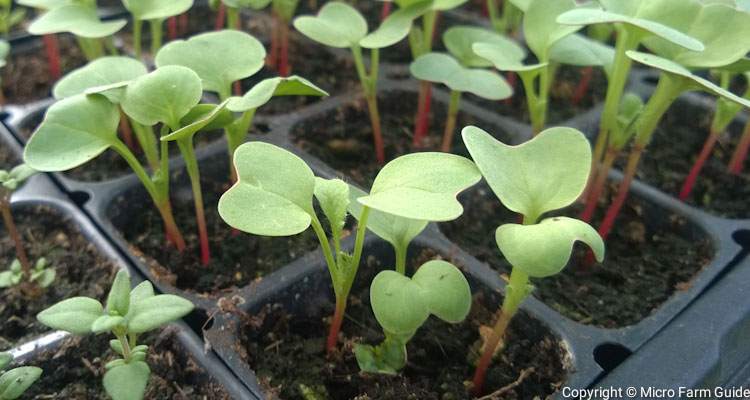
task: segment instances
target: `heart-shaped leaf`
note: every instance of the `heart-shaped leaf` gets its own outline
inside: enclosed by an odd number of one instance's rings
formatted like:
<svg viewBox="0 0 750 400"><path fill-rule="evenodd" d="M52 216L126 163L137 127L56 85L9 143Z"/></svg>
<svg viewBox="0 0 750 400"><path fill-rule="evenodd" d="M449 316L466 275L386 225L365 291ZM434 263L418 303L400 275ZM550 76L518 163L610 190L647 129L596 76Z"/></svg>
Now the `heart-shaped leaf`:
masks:
<svg viewBox="0 0 750 400"><path fill-rule="evenodd" d="M603 259L605 251L604 242L595 229L586 223L572 218L564 217L553 217L532 225L506 224L499 227L496 232L496 241L500 250L513 268L518 268L531 277L542 278L557 274L567 265L576 241L584 242L591 247L596 258L600 263Z"/></svg>
<svg viewBox="0 0 750 400"><path fill-rule="evenodd" d="M249 34L233 30L221 30L223 31L205 33L194 36L187 40L179 40L168 43L157 53L155 60L157 66L178 65L190 68L201 78L204 90L219 93L224 97L228 97L233 82L244 79L253 75L263 67L266 54L264 47L259 41Z"/></svg>
<svg viewBox="0 0 750 400"><path fill-rule="evenodd" d="M43 324L51 328L61 330L80 335L89 333L94 322L104 314L104 308L98 301L87 297L75 297L61 301L37 314L37 319Z"/></svg>
<svg viewBox="0 0 750 400"><path fill-rule="evenodd" d="M117 141L117 131L120 115L118 108L104 97L97 95L88 96L78 95L60 101L52 105L48 110L43 121L29 140L24 151L24 160L32 168L39 171L64 171L80 165L96 157Z"/></svg>
<svg viewBox="0 0 750 400"><path fill-rule="evenodd" d="M165 136L161 137L161 141L174 141L188 138L203 130L218 129L232 123L234 117L225 108L229 100L227 100L218 105L208 104L200 104L194 107L181 121L181 128ZM220 118L222 119L217 123L212 124Z"/></svg>
<svg viewBox="0 0 750 400"><path fill-rule="evenodd" d="M265 79L257 84L241 97L231 97L227 108L232 111L237 112L243 112L258 108L270 101L272 97L296 95L303 96L328 96L328 93L302 77L297 76L279 77Z"/></svg>
<svg viewBox="0 0 750 400"><path fill-rule="evenodd" d="M252 142L241 145L234 153L234 163L239 179L220 199L218 208L220 215L225 222L236 229L257 235L274 236L288 236L300 233L309 227L313 210L312 203L315 185L315 181L313 173L304 161L290 152L270 144L259 142Z"/></svg>
<svg viewBox="0 0 750 400"><path fill-rule="evenodd" d="M194 106L198 104L202 96L202 90L201 81L197 74L190 69L182 66L165 66L158 69L133 81L126 89L122 105L123 110L127 115L143 125L152 126L163 122L173 130L180 128L180 121Z"/></svg>
<svg viewBox="0 0 750 400"><path fill-rule="evenodd" d="M28 366L29 367L21 367L13 369L4 373L0 377L0 399L6 400L13 400L21 397L26 390L35 382L37 381L43 372L41 368Z"/></svg>
<svg viewBox="0 0 750 400"><path fill-rule="evenodd" d="M133 361L119 365L108 370L103 377L103 385L108 395L114 400L142 400L146 389L150 374L150 370L147 364L143 361Z"/></svg>
<svg viewBox="0 0 750 400"><path fill-rule="evenodd" d="M375 179L369 196L358 198L360 203L371 208L406 218L429 221L447 221L455 219L462 214L463 208L456 198L459 193L478 182L481 176L475 165L469 160L463 157L451 154L432 152L422 152L402 156L390 162L383 167Z"/></svg>
<svg viewBox="0 0 750 400"><path fill-rule="evenodd" d="M589 142L582 133L575 129L559 127L547 129L525 143L515 146L506 145L479 128L472 126L468 126L462 130L463 141L477 166L493 191L508 209L522 214L533 221L546 212L564 207L570 204L580 196L587 182L591 165L591 150Z"/></svg>
<svg viewBox="0 0 750 400"><path fill-rule="evenodd" d="M345 3L335 1L327 3L321 8L316 16L301 16L296 18L293 23L294 27L302 34L318 42L331 47L342 48L356 46L367 34L368 30L367 23L363 16L353 7Z"/></svg>
<svg viewBox="0 0 750 400"><path fill-rule="evenodd" d="M669 26L668 20L662 20L671 16L688 15L691 1L675 0L634 0L626 2L601 0L600 2L606 10L582 7L565 12L557 18L557 23L571 25L612 24L619 23L635 28L634 32L638 34L651 34L693 51L701 51L705 48L700 41Z"/></svg>
<svg viewBox="0 0 750 400"><path fill-rule="evenodd" d="M447 322L456 323L462 321L469 312L471 304L471 290L463 274L453 264L440 260L432 260L422 265L411 279L394 271L388 270L380 272L374 279L371 285L370 298L375 317L386 332L404 336L409 336L415 332L432 313Z"/></svg>
<svg viewBox="0 0 750 400"><path fill-rule="evenodd" d="M685 78L691 82L692 88L705 91L750 108L750 100L741 97L736 95L706 79L694 74L681 65L666 59L650 54L633 51L628 51L627 56L638 62L660 70L666 73L671 74Z"/></svg>
<svg viewBox="0 0 750 400"><path fill-rule="evenodd" d="M139 77L147 74L147 70L144 64L140 61L129 57L114 56L100 58L91 62L85 66L75 70L65 76L54 86L53 93L54 97L58 99L65 98L84 93L89 89L131 81ZM112 91L103 94L114 103L119 103L121 99L118 92Z"/></svg>
<svg viewBox="0 0 750 400"><path fill-rule="evenodd" d="M370 211L367 221L367 228L376 235L394 246L394 248L404 248L427 227L429 221L418 220L401 217L391 214L385 213L374 209ZM363 207L356 199L367 196L367 193L353 186L350 186L350 200L348 208L350 213L359 221Z"/></svg>
<svg viewBox="0 0 750 400"><path fill-rule="evenodd" d="M693 1L685 1L683 7L687 9L682 14L670 13L670 26L693 37L702 42L705 47L704 51L691 51L660 38L656 37L644 39L644 45L658 55L690 68L707 68L720 67L734 62L744 57L750 50L750 43L747 39L750 35L750 13L739 10L735 7L722 4L703 4Z"/></svg>
<svg viewBox="0 0 750 400"><path fill-rule="evenodd" d="M506 49L506 51L517 52L512 57L520 60L524 59L526 55L524 50L513 41L491 30L472 26L455 26L448 29L443 35L443 42L448 52L452 55L465 67L488 67L493 65L484 58L479 56L473 51L472 47L474 43L485 43Z"/></svg>
<svg viewBox="0 0 750 400"><path fill-rule="evenodd" d="M181 14L189 10L193 4L193 0L122 0L124 6L133 16L136 20L157 20L164 19Z"/></svg>
<svg viewBox="0 0 750 400"><path fill-rule="evenodd" d="M110 36L122 29L126 24L125 19L120 19L104 22L100 21L95 9L78 3L70 3L50 10L34 20L28 28L29 33L36 35L40 35L69 32L76 36L88 38L100 38Z"/></svg>
<svg viewBox="0 0 750 400"><path fill-rule="evenodd" d="M132 333L142 333L152 330L179 319L190 313L194 307L193 303L186 299L175 295L164 294L143 298L133 305L133 312L130 314L128 322L128 331Z"/></svg>
<svg viewBox="0 0 750 400"><path fill-rule="evenodd" d="M528 46L541 62L547 62L549 59L549 53L550 49L556 42L580 29L581 26L559 24L556 17L577 7L575 0L558 0L554 1L542 0L533 0L528 4L528 9L524 12L523 25L525 39Z"/></svg>
<svg viewBox="0 0 750 400"><path fill-rule="evenodd" d="M417 58L410 66L410 73L419 80L442 83L453 91L467 92L489 100L498 100L510 97L513 93L512 89L503 78L496 73L481 69L472 69L463 67L451 56L441 53L428 53Z"/></svg>

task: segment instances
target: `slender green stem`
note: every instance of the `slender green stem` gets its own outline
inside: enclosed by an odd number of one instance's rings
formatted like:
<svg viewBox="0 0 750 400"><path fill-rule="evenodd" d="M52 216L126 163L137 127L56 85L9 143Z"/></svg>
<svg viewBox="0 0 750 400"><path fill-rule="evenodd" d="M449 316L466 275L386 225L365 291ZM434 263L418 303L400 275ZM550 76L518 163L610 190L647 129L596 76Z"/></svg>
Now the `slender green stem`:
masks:
<svg viewBox="0 0 750 400"><path fill-rule="evenodd" d="M538 73L531 71L518 72L523 85L530 118L532 122L532 126L534 130L534 134L538 133L534 124L536 118L535 114L538 107L539 100L535 88L535 83Z"/></svg>
<svg viewBox="0 0 750 400"><path fill-rule="evenodd" d="M365 96L369 96L371 93L371 87L370 78L364 65L361 47L355 45L351 47L351 49L355 63L355 67Z"/></svg>
<svg viewBox="0 0 750 400"><path fill-rule="evenodd" d="M448 114L446 120L441 149L444 152L450 152L452 147L453 140L456 123L460 105L461 95L460 91L453 90L450 94L450 99L448 109Z"/></svg>
<svg viewBox="0 0 750 400"><path fill-rule="evenodd" d="M104 49L102 43L99 39L93 39L77 36L76 37L77 41L84 55L88 61L92 61L104 55Z"/></svg>
<svg viewBox="0 0 750 400"><path fill-rule="evenodd" d="M136 157L127 146L123 142L116 140L112 145L112 149L122 157L130 167L141 182L149 194L157 205L157 206L163 201L160 197L154 183Z"/></svg>
<svg viewBox="0 0 750 400"><path fill-rule="evenodd" d="M394 246L395 251L396 263L396 272L406 276L406 263L407 257L408 243L405 243Z"/></svg>
<svg viewBox="0 0 750 400"><path fill-rule="evenodd" d="M488 13L488 16L493 27L498 33L504 34L506 29L504 18L499 17L500 11L497 2L499 0L486 0L486 5Z"/></svg>
<svg viewBox="0 0 750 400"><path fill-rule="evenodd" d="M226 7L227 25L227 29L231 29L240 30L240 19L239 12L238 8L232 7Z"/></svg>
<svg viewBox="0 0 750 400"><path fill-rule="evenodd" d="M178 140L177 143L186 165L186 169L190 178L193 195L196 218L198 228L201 253L201 260L204 265L208 265L210 261L210 252L202 192L200 180L200 171L194 149L192 136Z"/></svg>
<svg viewBox="0 0 750 400"><path fill-rule="evenodd" d="M334 290L336 293L337 298L342 294L339 292L341 289L341 271L336 263L332 253L329 239L324 230L315 212L311 212L311 224L316 235L317 236L324 254L324 256L330 272L333 284Z"/></svg>
<svg viewBox="0 0 750 400"><path fill-rule="evenodd" d="M149 20L151 31L151 54L154 58L162 46L163 32L163 19Z"/></svg>
<svg viewBox="0 0 750 400"><path fill-rule="evenodd" d="M130 361L132 355L131 350L130 344L127 338L125 333L122 332L118 332L114 334L120 343L123 351L123 358L126 362Z"/></svg>
<svg viewBox="0 0 750 400"><path fill-rule="evenodd" d="M437 10L430 10L422 17L423 27L423 48L420 54L421 55L425 54L431 51L432 47L434 33L437 17Z"/></svg>
<svg viewBox="0 0 750 400"><path fill-rule="evenodd" d="M20 233L19 233L13 218L11 210L11 192L4 190L0 198L0 209L5 227L14 243L16 255L16 257L21 265L25 279L29 279L31 275L31 264L24 248Z"/></svg>
<svg viewBox="0 0 750 400"><path fill-rule="evenodd" d="M131 118L129 118L130 125L133 129L135 135L151 169L155 171L159 169L160 165L159 162L159 152L154 133L152 128L143 125Z"/></svg>
<svg viewBox="0 0 750 400"><path fill-rule="evenodd" d="M351 273L347 274L346 291L347 295L350 290L357 273L359 266L363 250L364 241L367 229L367 222L369 218L370 208L366 206L364 206L358 222L357 234L355 241L355 246L352 261L352 269Z"/></svg>
<svg viewBox="0 0 750 400"><path fill-rule="evenodd" d="M141 59L142 55L142 29L143 21L134 17L133 20L133 43L134 51L136 58Z"/></svg>

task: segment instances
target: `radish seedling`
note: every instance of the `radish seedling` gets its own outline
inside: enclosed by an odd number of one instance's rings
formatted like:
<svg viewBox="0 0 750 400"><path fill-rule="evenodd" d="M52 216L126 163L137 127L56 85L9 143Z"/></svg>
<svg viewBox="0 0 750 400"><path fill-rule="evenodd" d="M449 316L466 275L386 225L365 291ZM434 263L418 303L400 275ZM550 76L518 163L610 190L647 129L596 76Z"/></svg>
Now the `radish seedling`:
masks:
<svg viewBox="0 0 750 400"><path fill-rule="evenodd" d="M35 4L26 2L31 6L39 6L47 11L34 20L28 28L29 33L36 35L48 35L66 32L73 34L76 38L81 49L88 60L93 60L105 55L105 46L113 53L117 53L111 36L126 25L126 20L118 19L110 21L101 21L98 15L95 2L62 2Z"/></svg>
<svg viewBox="0 0 750 400"><path fill-rule="evenodd" d="M450 98L443 136L441 150L445 152L450 152L462 93L467 92L489 100L500 100L510 97L513 93L512 89L503 78L496 73L481 68L492 66L489 62L475 54L471 47L474 42L492 43L497 42L508 42L509 40L491 31L472 27L452 27L443 35L443 41L450 54L438 53L427 53L416 59L410 66L410 71L412 75L423 81L443 83L451 89Z"/></svg>
<svg viewBox="0 0 750 400"><path fill-rule="evenodd" d="M142 26L144 21L148 22L150 26L151 36L151 52L152 56L158 52L162 45L163 33L163 24L166 19L172 17L179 15L189 10L193 4L193 0L122 0L125 7L132 15L133 27L133 45L136 58L141 58L142 49Z"/></svg>
<svg viewBox="0 0 750 400"><path fill-rule="evenodd" d="M219 201L219 212L224 221L236 229L253 234L268 236L288 236L300 233L312 226L320 242L333 284L336 300L336 307L327 342L327 352L331 352L335 347L348 299L359 265L371 208L393 214L407 213L411 218L425 221L454 219L461 214L462 208L455 198L455 194L480 180L474 165L461 157L439 153L422 153L401 157L386 165L376 179L370 195L357 199L364 206L358 214L359 220L353 254L341 251L340 241L350 199L350 187L341 180L316 178L305 162L288 151L267 143L252 142L241 145L234 154L234 162L239 180ZM313 197L317 200L329 224L332 236L327 236L313 206Z"/></svg>
<svg viewBox="0 0 750 400"><path fill-rule="evenodd" d="M508 325L523 301L534 290L529 279L553 276L563 270L569 260L575 242L582 241L592 248L598 261L602 261L604 254L604 243L594 229L583 221L565 217L551 217L538 221L544 214L571 205L579 196L585 187L591 167L591 151L589 143L583 134L573 128L551 128L544 131L531 140L518 146L508 146L496 140L490 134L470 125L462 130L462 136L471 156L492 190L506 208L523 215L523 224L506 224L499 227L495 236L499 249L512 267L503 302L490 336L486 340L473 378L473 392L481 395L486 372L494 356L503 346L503 339Z"/></svg>
<svg viewBox="0 0 750 400"><path fill-rule="evenodd" d="M411 28L413 19L420 15L423 11L426 3L421 3L399 10L388 17L377 30L368 34L368 29L366 20L358 11L351 6L342 2L334 1L325 4L316 16L305 16L297 17L294 21L295 28L304 35L315 41L331 47L340 48L349 48L354 58L356 68L368 107L372 127L376 160L381 164L385 162L385 155L381 129L380 117L377 104L377 82L378 78L380 49L393 45L407 36ZM362 48L370 49L370 70L366 69L362 54Z"/></svg>
<svg viewBox="0 0 750 400"><path fill-rule="evenodd" d="M60 302L39 313L36 318L43 324L51 328L66 331L76 335L111 333L116 339L110 340L110 347L121 357L108 362L105 367L107 371L103 377L103 385L106 391L113 400L133 400L142 399L150 376L150 370L146 360L149 346L137 343L138 336L180 319L192 311L194 306L191 302L178 296L168 294L156 295L150 282L146 281L131 289L131 281L128 273L123 270L117 273L104 306L96 299L85 297L74 297Z"/></svg>
<svg viewBox="0 0 750 400"><path fill-rule="evenodd" d="M522 79L534 135L542 130L546 123L550 92L558 64L567 64L581 66L594 65L608 67L612 62L613 53L610 48L580 35L574 34L581 27L560 24L556 22L558 16L576 7L575 0L565 0L550 2L543 0L532 0L524 4L524 33L527 44L534 54L538 63L529 65L522 64L527 54L522 48L509 41L498 43L474 43L472 48L475 53L493 63L498 70L516 72Z"/></svg>
<svg viewBox="0 0 750 400"><path fill-rule="evenodd" d="M8 370L5 370L13 360L13 356L8 353L0 353L0 400L14 400L20 398L39 378L43 372L41 368L35 367L20 367Z"/></svg>
<svg viewBox="0 0 750 400"><path fill-rule="evenodd" d="M38 172L25 164L21 164L8 171L0 170L0 209L5 227L14 244L16 259L12 262L7 271L0 272L0 288L5 288L20 285L21 290L31 296L38 294L40 288L45 288L52 284L55 278L55 270L48 267L46 259L41 258L32 266L24 247L22 239L13 219L11 208L11 197L13 192L25 181Z"/></svg>

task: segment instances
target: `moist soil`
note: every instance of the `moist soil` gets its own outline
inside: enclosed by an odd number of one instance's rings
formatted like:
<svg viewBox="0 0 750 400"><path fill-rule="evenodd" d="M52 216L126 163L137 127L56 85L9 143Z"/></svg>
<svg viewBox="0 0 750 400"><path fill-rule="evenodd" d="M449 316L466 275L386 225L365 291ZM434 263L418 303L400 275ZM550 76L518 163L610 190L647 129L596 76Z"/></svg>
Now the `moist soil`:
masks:
<svg viewBox="0 0 750 400"><path fill-rule="evenodd" d="M303 121L292 129L291 136L297 147L319 158L357 184L369 187L382 166L375 159L372 130L365 100L355 99L337 108L319 116ZM447 105L439 102L434 102L430 120L430 132L419 149L413 146L413 130L418 96L416 92L394 91L380 94L379 103L386 160L391 160L399 156L417 151L435 151L439 149L442 138ZM468 155L459 133L462 126L475 125L501 138L506 135L499 127L491 125L463 112L459 112L453 140L453 153L464 155Z"/></svg>
<svg viewBox="0 0 750 400"><path fill-rule="evenodd" d="M677 196L705 141L709 134L712 111L681 102L670 108L647 149L639 166L638 177L668 193ZM750 210L747 200L750 195L750 163L745 159L743 174L735 175L728 172L727 167L743 130L740 125L735 125L719 139L709 159L705 164L689 198L688 203L716 215L728 218L750 218Z"/></svg>
<svg viewBox="0 0 750 400"><path fill-rule="evenodd" d="M109 149L104 152L93 159L80 166L64 172L63 174L67 177L74 180L84 182L99 182L114 179L134 172L122 156L113 150ZM196 149L211 143L222 138L222 131L214 131L212 132L201 132L195 135L194 140L194 145ZM44 114L40 112L29 119L20 129L20 133L25 140L28 140L42 121ZM134 134L133 135L134 146L130 149L136 156L144 168L149 169L144 153L140 148ZM180 154L179 150L176 144L170 143L169 151L170 157L174 157ZM121 140L124 140L122 130L118 130ZM155 137L158 130L158 127L153 129Z"/></svg>
<svg viewBox="0 0 750 400"><path fill-rule="evenodd" d="M17 52L12 52L8 62L2 71L2 89L7 104L24 104L50 97L51 90L55 82L49 74L49 65L44 48L39 40L40 46L22 50L20 44ZM59 44L61 69L63 75L85 64L86 60L72 36L66 35L57 35Z"/></svg>
<svg viewBox="0 0 750 400"><path fill-rule="evenodd" d="M219 217L217 206L219 197L228 189L228 167L223 153L219 162L202 164L214 166L212 175L208 170L202 176L202 184L211 258L209 265L203 265L200 258L200 248L192 192L184 177L177 179L172 187L172 202L177 223L183 234L187 247L181 254L173 247L165 247L166 241L161 217L149 198L144 197L134 206L132 190L119 197L109 209L112 219L130 245L131 252L147 265L156 280L175 286L181 289L202 294L219 295L218 291L227 290L243 286L272 272L318 247L318 241L311 229L294 236L277 238L251 235L233 230Z"/></svg>
<svg viewBox="0 0 750 400"><path fill-rule="evenodd" d="M8 170L16 165L19 161L16 156L8 146L0 140L0 169Z"/></svg>
<svg viewBox="0 0 750 400"><path fill-rule="evenodd" d="M24 245L31 262L35 263L38 258L45 257L48 263L56 272L56 278L53 284L42 292L38 298L29 298L21 293L18 288L0 289L0 318L3 322L0 326L0 349L4 349L50 330L36 321L36 314L57 302L75 296L87 296L95 298L104 298L117 268L88 240L75 228L73 224L51 208L43 206L24 206L14 210L14 219L24 241ZM0 238L0 269L5 270L16 257L13 242L2 227Z"/></svg>
<svg viewBox="0 0 750 400"><path fill-rule="evenodd" d="M360 373L352 347L358 343L376 345L383 340L382 331L365 299L369 299L368 289L360 278L360 288L353 291L339 340L339 351L330 359L325 356L324 345L333 308L331 303L315 314L291 315L279 304L266 306L242 328L240 347L245 350L240 353L251 366L268 392L284 399L305 399L300 390L305 387L327 399L471 399L467 389L480 348L479 326L493 323L494 303L492 311L487 309L481 295L477 296L471 312L465 322L452 325L431 317L407 345L409 365L399 374L394 376ZM511 324L508 333L507 347L488 371L486 389L490 393L504 388L496 399L519 399L546 398L563 384L568 368L567 354L560 343L537 321L520 312ZM376 271L383 268L370 256L367 271ZM425 260L435 258L434 252L426 250L417 256Z"/></svg>
<svg viewBox="0 0 750 400"><path fill-rule="evenodd" d="M61 346L42 352L26 364L41 367L44 372L39 380L25 393L24 398L39 400L110 400L102 385L102 377L106 371L104 365L117 356L109 347L110 334L66 338ZM178 341L173 328L167 328L158 333L149 333L140 338L138 343L150 345L147 360L151 373L144 399L163 400L184 399L205 400L209 399L224 400L232 399L224 389L203 370Z"/></svg>
<svg viewBox="0 0 750 400"><path fill-rule="evenodd" d="M603 263L589 266L585 261L588 253L583 244L577 244L571 263L558 275L544 279L534 280L536 297L565 316L584 324L607 328L619 328L635 324L645 318L675 293L689 288L692 280L711 260L713 249L707 236L692 233L687 219L663 210L652 209L640 199L630 195L606 243L606 255ZM498 250L493 234L497 227L506 223L518 223L519 216L503 207L488 187L483 184L459 196L465 210L461 218L440 225L441 231L454 242L479 259L505 274L509 273L507 262ZM575 205L561 214L577 217L582 207ZM611 202L611 195L606 195L599 212ZM601 220L601 214L592 225L597 228Z"/></svg>

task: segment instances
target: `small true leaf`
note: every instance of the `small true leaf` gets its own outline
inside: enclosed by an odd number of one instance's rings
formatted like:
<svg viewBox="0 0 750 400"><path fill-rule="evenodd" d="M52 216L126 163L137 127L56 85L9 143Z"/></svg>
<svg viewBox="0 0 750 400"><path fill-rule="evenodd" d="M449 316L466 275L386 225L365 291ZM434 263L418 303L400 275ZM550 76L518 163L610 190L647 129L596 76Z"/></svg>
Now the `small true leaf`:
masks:
<svg viewBox="0 0 750 400"><path fill-rule="evenodd" d="M85 297L73 297L62 301L44 310L37 315L37 319L43 324L51 328L67 331L76 334L82 335L90 332L92 324L104 313L104 309L100 303L93 299Z"/></svg>
<svg viewBox="0 0 750 400"><path fill-rule="evenodd" d="M128 331L132 333L141 333L149 331L176 320L180 319L192 311L194 307L193 303L183 298L173 295L165 294L146 298L133 305L134 309L129 318L128 325Z"/></svg>
<svg viewBox="0 0 750 400"><path fill-rule="evenodd" d="M122 324L126 320L121 316L104 315L95 320L91 327L91 331L96 334L110 331L117 326Z"/></svg>
<svg viewBox="0 0 750 400"><path fill-rule="evenodd" d="M18 398L36 381L37 381L43 372L41 368L28 366L29 367L21 367L13 369L4 373L0 377L0 399L7 400L14 400Z"/></svg>
<svg viewBox="0 0 750 400"><path fill-rule="evenodd" d="M596 230L586 223L579 220L566 217L556 217L546 219L537 224L530 225L506 224L499 227L496 232L496 240L500 250L513 268L518 268L532 277L542 278L554 275L560 272L567 264L571 255L573 246L577 240L583 242L591 247L597 260L601 262L604 257L604 243Z"/></svg>
<svg viewBox="0 0 750 400"><path fill-rule="evenodd" d="M369 196L358 198L359 202L368 207L406 218L429 221L446 221L455 219L462 214L463 208L456 198L459 193L478 182L481 176L475 165L466 158L451 154L431 152L424 152L405 155L390 162L383 167L375 179Z"/></svg>
<svg viewBox="0 0 750 400"><path fill-rule="evenodd" d="M0 370L5 370L6 367L12 362L14 358L12 354L5 352L0 352Z"/></svg>
<svg viewBox="0 0 750 400"><path fill-rule="evenodd" d="M142 400L144 395L149 378L150 370L147 364L142 361L134 361L111 367L105 374L103 380L103 384L106 391L113 400Z"/></svg>
<svg viewBox="0 0 750 400"><path fill-rule="evenodd" d="M317 200L319 205L329 222L331 227L333 237L340 237L344 226L347 214L347 208L350 200L349 185L339 179L325 179L316 177L315 182L314 195Z"/></svg>
<svg viewBox="0 0 750 400"><path fill-rule="evenodd" d="M115 314L122 316L126 315L128 312L130 301L130 293L131 289L130 276L126 270L120 270L116 275L107 298L106 308L109 313L113 315Z"/></svg>
<svg viewBox="0 0 750 400"><path fill-rule="evenodd" d="M252 142L241 145L235 152L234 162L238 175L238 182L221 197L218 208L222 219L234 228L253 234L271 236L290 236L301 232L309 227L313 211L312 204L315 182L313 173L304 161L290 152L270 144L259 142Z"/></svg>
<svg viewBox="0 0 750 400"><path fill-rule="evenodd" d="M205 130L210 130L209 126L222 115L225 119L222 123L226 125L230 124L232 117L231 113L223 113L229 100L227 100L218 105L196 105L181 121L182 127L168 135L161 137L161 141L169 141L185 139L194 135L200 131ZM204 114L196 120L184 125L188 116L194 117L198 114ZM206 114L202 113L206 107L210 112Z"/></svg>

